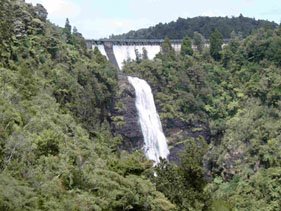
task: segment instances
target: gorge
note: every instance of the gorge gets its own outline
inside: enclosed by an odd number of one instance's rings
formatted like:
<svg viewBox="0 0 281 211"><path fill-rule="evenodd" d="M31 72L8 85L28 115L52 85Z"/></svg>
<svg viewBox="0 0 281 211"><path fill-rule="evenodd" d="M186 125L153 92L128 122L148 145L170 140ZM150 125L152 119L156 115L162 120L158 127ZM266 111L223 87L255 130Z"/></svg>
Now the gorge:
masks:
<svg viewBox="0 0 281 211"><path fill-rule="evenodd" d="M147 57L139 59L135 57L147 43L101 45L94 49L87 48L87 41L67 20L64 28L52 24L47 18L47 12L43 5L32 6L24 0L1 0L0 12L0 210L11 211L40 210L110 210L178 211L201 210L211 211L216 210L234 211L263 210L272 211L281 210L281 143L281 28L259 28L249 36L251 27L243 17L233 18L200 17L192 19L205 34L211 33L210 45L193 51L192 44L196 37L184 39L179 55L173 48L173 43L168 40L160 45L147 44ZM221 48L222 38L218 30L206 30L216 26L229 36L229 20L239 31L246 27L245 39L234 33L229 43ZM161 39L169 33L177 35L181 32L186 35L182 19L175 26L180 30L173 30L165 24L161 30L157 27ZM147 39L158 39L153 32ZM245 19L258 26L258 22L252 19ZM208 19L214 20L216 24L209 24ZM191 36L197 27L192 26Z"/></svg>

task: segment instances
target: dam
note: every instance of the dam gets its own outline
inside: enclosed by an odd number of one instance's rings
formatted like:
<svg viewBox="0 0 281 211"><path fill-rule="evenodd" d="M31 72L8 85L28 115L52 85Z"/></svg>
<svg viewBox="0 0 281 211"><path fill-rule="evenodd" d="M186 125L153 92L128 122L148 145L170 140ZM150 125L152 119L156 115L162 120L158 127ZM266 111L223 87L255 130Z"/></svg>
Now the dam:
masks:
<svg viewBox="0 0 281 211"><path fill-rule="evenodd" d="M86 40L87 48L91 49L97 47L103 56L104 55L118 70L122 69L124 62L132 60L137 60L137 57L142 57L145 50L147 55L147 59L152 60L161 50L161 45L164 41L164 39L153 39L141 40L143 39L135 40L118 40L102 39L100 40ZM182 40L170 40L172 46L176 52L180 51Z"/></svg>
<svg viewBox="0 0 281 211"><path fill-rule="evenodd" d="M152 60L161 50L161 46L165 39L101 39L97 40L91 39L86 39L86 44L88 49L92 49L96 47L98 48L102 55L104 55L117 69L121 70L123 66L125 61L137 60L137 56L141 58L144 54L144 50L146 53L146 58ZM170 42L176 53L179 53L181 48L182 39L171 39ZM209 47L209 40L205 38L204 43L204 47ZM224 38L222 46L226 45L230 40ZM192 45L192 49L196 50L196 46Z"/></svg>

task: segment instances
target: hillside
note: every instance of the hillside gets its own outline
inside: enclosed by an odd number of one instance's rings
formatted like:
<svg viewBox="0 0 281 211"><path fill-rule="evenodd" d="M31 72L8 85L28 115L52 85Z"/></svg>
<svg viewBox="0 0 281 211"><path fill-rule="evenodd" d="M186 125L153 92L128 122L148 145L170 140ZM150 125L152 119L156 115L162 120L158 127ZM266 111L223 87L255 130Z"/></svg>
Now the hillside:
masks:
<svg viewBox="0 0 281 211"><path fill-rule="evenodd" d="M117 153L117 145L123 137L112 137L108 120L113 98L117 88L117 71L104 58L98 51L87 51L83 37L76 31L72 32L70 23L66 22L65 28L60 28L46 20L47 12L42 5L33 6L21 0L2 0L0 6L0 155L0 210L6 211L41 210L119 210L130 208L156 210L171 210L175 207L165 198L143 174L145 170L147 175L151 175L152 164L144 158L144 154L137 152L130 154L125 152Z"/></svg>
<svg viewBox="0 0 281 211"><path fill-rule="evenodd" d="M217 30L211 34L210 47L203 46L193 51L190 38L184 39L180 55L174 52L169 39L165 39L160 53L152 60L148 60L144 50L137 61L127 61L121 73L116 70L97 49L89 50L82 35L67 20L64 27L58 27L47 20L47 10L41 5L32 6L21 0L2 0L0 6L0 205L0 211L53 210L83 211L87 210L108 211L130 210L159 211L223 210L227 211L238 210L263 210L270 211L281 210L281 120L281 28L272 29L268 27L259 29L243 39L239 35L233 36L228 44L221 49L222 37ZM155 165L145 157L143 149L143 139L139 126L135 103L136 94L126 79L128 75L143 78L150 84L172 157L168 161L162 158L160 163Z"/></svg>
<svg viewBox="0 0 281 211"><path fill-rule="evenodd" d="M145 29L141 29L136 31L132 31L119 35L114 35L110 38L123 39L163 39L164 37L168 37L171 39L181 39L187 35L190 37L193 37L194 32L198 32L203 35L207 39L209 39L210 35L214 29L218 29L225 39L230 38L230 35L233 31L237 34L239 34L244 37L248 36L252 32L262 27L275 28L278 26L276 23L263 20L256 20L252 18L244 17L241 15L238 17L197 17L184 19L179 17L177 21L173 21L169 23L160 23L152 27Z"/></svg>
<svg viewBox="0 0 281 211"><path fill-rule="evenodd" d="M210 49L206 47L201 51L192 51L190 41L185 43L180 54L176 54L168 40L163 41L162 52L152 61L146 59L127 63L123 70L127 74L137 76L146 80L151 84L165 132L169 139L170 153L175 148L179 153L181 161L179 166L163 162L157 167L159 175L156 179L156 187L172 202L176 204L182 210L194 210L189 208L190 205L195 210L204 210L203 204L209 208L210 198L215 208L210 210L281 210L280 202L281 142L281 59L280 55L281 41L281 28L275 30L269 29L260 29L244 39L235 37L222 49L218 53L219 57L211 53L212 41ZM210 130L210 136L203 135L208 131L204 125ZM168 184L173 177L173 184ZM213 32L213 39L217 33ZM202 179L202 172L206 173ZM205 166L202 170L202 161ZM173 143L176 138L177 142Z"/></svg>

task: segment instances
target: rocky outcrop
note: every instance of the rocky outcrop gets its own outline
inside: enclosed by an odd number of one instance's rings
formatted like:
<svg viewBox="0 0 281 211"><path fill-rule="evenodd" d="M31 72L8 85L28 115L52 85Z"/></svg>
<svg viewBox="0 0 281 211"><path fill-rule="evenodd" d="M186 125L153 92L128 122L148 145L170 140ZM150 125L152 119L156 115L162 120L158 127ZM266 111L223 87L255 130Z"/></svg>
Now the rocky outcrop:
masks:
<svg viewBox="0 0 281 211"><path fill-rule="evenodd" d="M123 139L120 149L132 152L132 151L142 149L144 142L140 124L138 118L138 113L135 104L136 97L134 88L129 83L127 77L123 75L119 75L119 88L115 102L114 108L111 112L112 116L111 118L112 122L112 126L114 135L121 135ZM167 119L162 122L163 129L168 141L169 148L170 152L169 158L170 162L179 163L179 153L184 150L185 142L192 138L203 137L208 143L210 140L210 130L208 124L203 122L185 122L181 120L177 119Z"/></svg>
<svg viewBox="0 0 281 211"><path fill-rule="evenodd" d="M203 122L187 122L177 119L168 119L163 122L163 129L165 133L168 140L169 148L170 152L169 159L170 161L175 163L179 163L179 154L184 150L185 142L192 138L195 139L201 137L203 137L209 144L211 137L211 133L208 124Z"/></svg>
<svg viewBox="0 0 281 211"><path fill-rule="evenodd" d="M112 113L112 123L113 133L116 135L121 135L123 138L123 142L120 146L120 149L129 151L130 152L141 149L144 144L143 137L140 124L138 120L138 113L135 104L135 92L134 88L130 85L126 76L119 75L119 89L115 100L115 104L114 108L111 113Z"/></svg>
<svg viewBox="0 0 281 211"><path fill-rule="evenodd" d="M123 139L120 149L129 151L130 152L141 149L143 147L144 143L143 137L140 124L138 120L138 113L135 104L136 97L134 88L129 84L127 77L123 75L119 75L119 89L117 95L115 99L115 105L113 110L111 111L112 115L111 119L112 121L112 126L114 135L121 135ZM168 141L170 153L169 160L175 163L179 163L179 153L184 150L185 142L192 138L197 138L201 136L208 142L210 141L210 130L207 124L202 122L190 123L177 119L167 119L162 122L163 129Z"/></svg>

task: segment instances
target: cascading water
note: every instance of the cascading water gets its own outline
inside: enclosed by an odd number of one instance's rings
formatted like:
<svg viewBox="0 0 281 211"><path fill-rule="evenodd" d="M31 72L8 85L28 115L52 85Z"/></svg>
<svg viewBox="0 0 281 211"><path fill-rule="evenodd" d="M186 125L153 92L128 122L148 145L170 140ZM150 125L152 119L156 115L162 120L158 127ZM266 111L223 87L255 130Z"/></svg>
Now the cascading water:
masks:
<svg viewBox="0 0 281 211"><path fill-rule="evenodd" d="M144 47L147 51L147 53L148 59L152 60L155 56L156 54L160 52L160 46L156 45L113 45L113 51L117 61L119 67L121 70L123 66L123 62L129 60L127 59L136 60L136 55L135 51L137 50L141 55L143 53L143 49Z"/></svg>
<svg viewBox="0 0 281 211"><path fill-rule="evenodd" d="M169 150L167 144L166 138L163 132L161 122L155 106L152 92L150 87L148 83L144 80L140 79L136 77L132 77L128 76L128 80L130 84L134 87L136 94L136 107L138 111L139 119L141 125L141 129L144 137L145 146L144 144L144 152L148 159L155 161L156 164L160 162L160 157L167 159L168 153L169 155Z"/></svg>

